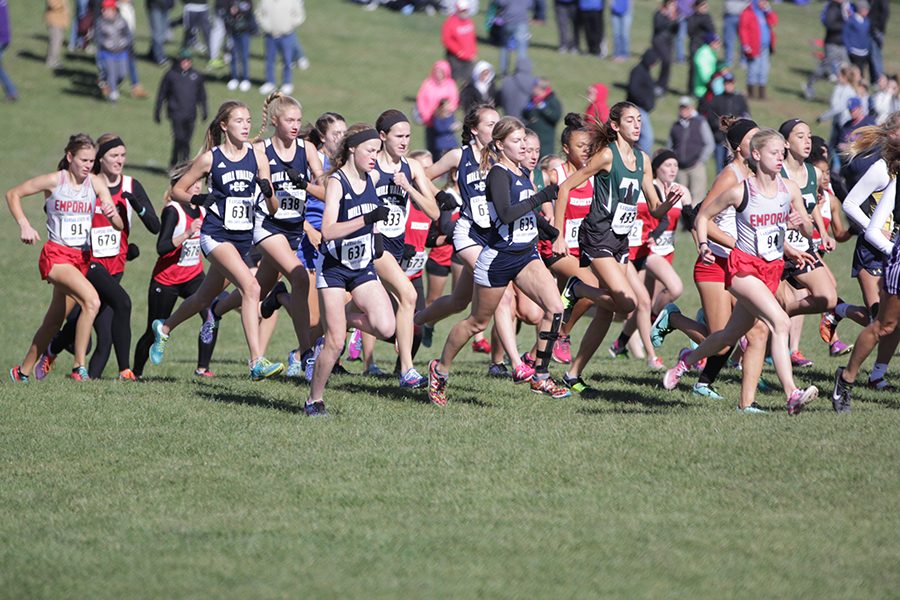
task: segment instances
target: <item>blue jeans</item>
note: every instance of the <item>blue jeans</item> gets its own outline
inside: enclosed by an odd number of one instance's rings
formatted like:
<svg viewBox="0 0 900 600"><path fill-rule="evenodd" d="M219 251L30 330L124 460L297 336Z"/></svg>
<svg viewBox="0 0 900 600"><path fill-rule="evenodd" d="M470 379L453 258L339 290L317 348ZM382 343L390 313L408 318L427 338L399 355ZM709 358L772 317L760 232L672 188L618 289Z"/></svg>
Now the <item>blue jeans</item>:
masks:
<svg viewBox="0 0 900 600"><path fill-rule="evenodd" d="M236 33L231 36L232 40L231 61L230 67L231 79L245 80L249 79L248 70L248 65L250 41L250 33Z"/></svg>
<svg viewBox="0 0 900 600"><path fill-rule="evenodd" d="M766 85L768 80L770 64L769 48L764 48L757 57L749 60L747 69L748 85Z"/></svg>
<svg viewBox="0 0 900 600"><path fill-rule="evenodd" d="M68 46L70 50L81 47L84 41L82 37L78 35L78 25L81 18L88 12L89 6L89 0L76 0L75 7L75 17L72 22Z"/></svg>
<svg viewBox="0 0 900 600"><path fill-rule="evenodd" d="M637 145L649 155L653 154L652 153L654 141L654 134L649 113L638 106L641 116L641 127L640 136Z"/></svg>
<svg viewBox="0 0 900 600"><path fill-rule="evenodd" d="M3 68L2 57L8 45L5 44L0 47L0 82L8 98L16 98L18 95L16 87Z"/></svg>
<svg viewBox="0 0 900 600"><path fill-rule="evenodd" d="M153 7L148 9L149 22L151 38L150 56L155 62L160 63L166 60L164 45L166 41L168 29L168 11L158 8Z"/></svg>
<svg viewBox="0 0 900 600"><path fill-rule="evenodd" d="M628 58L630 54L630 33L633 15L632 11L628 11L627 13L620 15L611 14L611 18L614 48L613 53L614 57L624 58Z"/></svg>
<svg viewBox="0 0 900 600"><path fill-rule="evenodd" d="M723 34L724 56L724 64L730 67L733 63L733 55L735 50L740 51L740 45L737 34L739 19L739 15L729 15L727 14L723 16Z"/></svg>
<svg viewBox="0 0 900 600"><path fill-rule="evenodd" d="M100 50L97 54L98 63L102 66L103 75L111 91L117 89L120 82L125 79L128 69L128 51L116 52L109 52Z"/></svg>
<svg viewBox="0 0 900 600"><path fill-rule="evenodd" d="M291 38L297 38L292 34L276 37L266 34L265 39L265 81L269 83L275 83L275 77L274 73L276 60L276 54L280 54L283 66L282 71L282 84L292 84L292 64L295 60L294 56L295 52L295 45Z"/></svg>
<svg viewBox="0 0 900 600"><path fill-rule="evenodd" d="M296 33L290 36L290 40L292 45L293 54L290 62L295 62L305 57L305 52L302 46L299 38Z"/></svg>
<svg viewBox="0 0 900 600"><path fill-rule="evenodd" d="M678 28L675 41L675 50L676 54L675 58L676 62L681 63L685 61L685 46L688 38L687 29L687 18L681 17L678 22Z"/></svg>
<svg viewBox="0 0 900 600"><path fill-rule="evenodd" d="M499 70L500 74L507 74L509 67L509 54L510 50L516 50L517 56L517 62L526 57L529 39L530 35L528 22L524 22L517 25L503 25L503 34L500 47L499 64Z"/></svg>
<svg viewBox="0 0 900 600"><path fill-rule="evenodd" d="M725 143L717 143L715 147L715 152L716 174L722 171L725 165L725 162L728 156L728 149ZM694 200L695 204L703 198Z"/></svg>

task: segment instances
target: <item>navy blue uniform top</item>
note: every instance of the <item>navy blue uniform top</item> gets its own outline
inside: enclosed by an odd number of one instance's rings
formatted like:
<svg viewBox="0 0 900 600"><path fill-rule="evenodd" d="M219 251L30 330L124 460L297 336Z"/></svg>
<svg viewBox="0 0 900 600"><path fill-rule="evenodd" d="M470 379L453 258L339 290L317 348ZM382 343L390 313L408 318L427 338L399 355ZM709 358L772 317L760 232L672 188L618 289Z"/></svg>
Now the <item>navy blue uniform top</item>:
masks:
<svg viewBox="0 0 900 600"><path fill-rule="evenodd" d="M244 156L235 161L229 160L218 146L212 149L212 164L208 178L208 187L214 200L204 221L214 228L237 233L240 238L245 231L247 236L252 236L254 209L259 192L257 183L258 167L252 144L246 143Z"/></svg>
<svg viewBox="0 0 900 600"><path fill-rule="evenodd" d="M497 164L492 167L488 177L489 184L487 197L488 205L495 206L492 212L495 216L493 222L493 227L488 236L488 245L495 250L512 253L522 253L535 249L538 237L537 221L532 197L536 193L529 177L529 170L520 167L521 174L516 174L503 165ZM509 213L515 216L502 219L499 215L506 215Z"/></svg>
<svg viewBox="0 0 900 600"><path fill-rule="evenodd" d="M374 225L364 225L357 230L339 240L331 240L323 243L320 247L320 251L328 258L341 263L344 267L354 270L360 270L368 266L374 258ZM337 222L346 222L366 214L376 209L381 204L371 177L366 176L366 186L363 192L358 194L354 191L344 173L338 171L330 176L340 182L342 187L342 194L338 211Z"/></svg>
<svg viewBox="0 0 900 600"><path fill-rule="evenodd" d="M288 168L292 168L309 180L309 173L304 140L296 140L294 156L291 161L284 161L277 153L270 138L265 141L265 153L269 163L272 185L279 207L275 215L269 215L268 206L264 199L258 204L257 211L263 216L279 223L294 226L302 226L306 206L307 196L306 191L298 188L291 182L287 174Z"/></svg>
<svg viewBox="0 0 900 600"><path fill-rule="evenodd" d="M486 181L487 173L480 170L480 163L475 157L473 148L470 144L463 147L458 168L458 183L462 202L461 217L470 220L483 231L487 232L496 215L492 213L486 198L486 192L487 186Z"/></svg>
<svg viewBox="0 0 900 600"><path fill-rule="evenodd" d="M408 193L393 182L394 173L384 171L376 160L374 171L375 175L375 187L378 198L390 211L387 218L379 223L378 230L384 237L385 250L395 255L402 254L409 211L410 198ZM411 168L406 158L401 158L399 171L405 175L408 181L412 181Z"/></svg>

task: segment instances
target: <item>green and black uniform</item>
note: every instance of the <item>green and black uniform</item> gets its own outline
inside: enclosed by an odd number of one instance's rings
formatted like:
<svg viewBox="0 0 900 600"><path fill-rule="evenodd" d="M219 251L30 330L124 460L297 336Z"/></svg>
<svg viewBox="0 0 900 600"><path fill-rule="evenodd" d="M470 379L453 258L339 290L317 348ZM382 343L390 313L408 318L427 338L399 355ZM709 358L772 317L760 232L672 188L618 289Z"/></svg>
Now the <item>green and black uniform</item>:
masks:
<svg viewBox="0 0 900 600"><path fill-rule="evenodd" d="M794 287L798 289L804 287L795 280L795 276L811 272L815 269L823 266L815 245L798 230L794 229L787 229L786 243L790 244L795 249L812 255L815 259L814 263L801 266L786 256L782 279L787 281ZM806 183L800 190L807 212L810 216L817 205L817 193L818 183L815 169L810 163L804 163L807 172ZM781 176L786 179L791 179L783 166Z"/></svg>

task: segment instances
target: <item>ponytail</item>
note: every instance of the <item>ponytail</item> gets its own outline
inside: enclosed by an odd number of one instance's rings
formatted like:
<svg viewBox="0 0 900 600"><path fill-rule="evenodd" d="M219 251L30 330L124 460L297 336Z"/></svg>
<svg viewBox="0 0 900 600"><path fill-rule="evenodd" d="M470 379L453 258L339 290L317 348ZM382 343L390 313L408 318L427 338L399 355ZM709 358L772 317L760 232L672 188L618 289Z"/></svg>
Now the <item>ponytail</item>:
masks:
<svg viewBox="0 0 900 600"><path fill-rule="evenodd" d="M468 111L464 118L461 134L461 142L463 146L469 145L475 138L472 130L476 129L480 123L484 112L488 110L496 111L495 107L491 104L484 103L476 105Z"/></svg>
<svg viewBox="0 0 900 600"><path fill-rule="evenodd" d="M615 104L610 108L609 117L606 123L602 123L591 115L587 124L586 129L590 135L590 154L595 155L610 145L616 142L618 135L617 131L611 127L612 123L620 123L625 110L629 108L639 111L636 105L630 102L623 101Z"/></svg>
<svg viewBox="0 0 900 600"><path fill-rule="evenodd" d="M479 168L483 173L487 173L490 169L492 165L498 161L500 157L500 152L497 143L504 140L515 131L520 130L525 130L525 126L521 120L515 117L509 116L504 116L494 125L491 142L486 147L482 149Z"/></svg>
<svg viewBox="0 0 900 600"><path fill-rule="evenodd" d="M275 91L267 96L263 104L262 111L262 124L253 142L257 142L262 140L265 132L275 117L281 115L286 108L295 107L302 112L302 107L298 101L292 97L281 93L280 91Z"/></svg>
<svg viewBox="0 0 900 600"><path fill-rule="evenodd" d="M848 161L852 161L856 157L863 154L883 152L895 131L900 130L900 111L890 114L882 125L860 127L854 131L854 138L844 155Z"/></svg>
<svg viewBox="0 0 900 600"><path fill-rule="evenodd" d="M235 100L226 100L219 108L216 114L210 123L205 133L203 145L198 155L202 154L221 144L223 131L220 126L222 122L227 122L234 110L241 108L246 109L249 113L249 108L245 103Z"/></svg>
<svg viewBox="0 0 900 600"><path fill-rule="evenodd" d="M89 135L82 133L71 135L65 148L63 156L57 166L57 170L68 170L70 164L68 158L69 153L74 156L79 150L87 148L96 148L95 143Z"/></svg>

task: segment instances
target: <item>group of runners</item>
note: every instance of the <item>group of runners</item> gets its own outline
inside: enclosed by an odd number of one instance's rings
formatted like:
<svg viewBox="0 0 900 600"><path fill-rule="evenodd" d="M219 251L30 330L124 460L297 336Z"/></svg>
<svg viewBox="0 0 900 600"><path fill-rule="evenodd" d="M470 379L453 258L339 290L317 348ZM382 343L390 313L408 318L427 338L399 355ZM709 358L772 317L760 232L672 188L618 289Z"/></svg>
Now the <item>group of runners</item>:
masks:
<svg viewBox="0 0 900 600"><path fill-rule="evenodd" d="M836 370L832 402L835 411L850 412L852 388L863 362L876 347L878 354L867 385L884 390L887 365L896 348L900 261L893 237L900 210L895 201L896 175L900 165L900 113L881 126L861 129L845 161L848 191L842 207L858 233L852 268L866 305L854 307L839 298L836 279L822 257L853 235L841 218L841 203L830 182L828 147L798 118L769 130L748 119L722 118L722 127L733 158L701 200L677 183L678 161L666 148L649 156L636 146L642 128L640 109L626 101L614 105L605 124L574 113L566 116L561 156L540 157L539 139L515 117L501 117L491 105L475 106L464 118L461 147L434 160L426 151L411 151L411 125L402 111L386 110L372 124L349 124L333 111L304 127L300 102L276 91L264 100L261 129L253 131L250 107L236 100L223 103L210 123L198 157L174 168L159 217L139 180L125 174L126 144L114 134L71 136L57 171L27 180L7 192L7 202L26 245L42 240L22 210L22 198L43 193L47 235L39 260L40 276L54 286L50 306L21 363L9 371L14 383L45 378L65 348L75 356L71 377L79 381L100 377L113 350L120 380L141 379L148 360L160 365L179 325L199 314L197 377L213 377L210 367L222 315L239 308L254 381L284 374L310 380L306 414L325 415L325 388L331 374L344 371L341 355L366 360L365 373L387 377L373 358L376 338L395 344L395 372L400 388L425 388L430 402L443 406L453 397L450 376L455 358L466 345L489 355L487 373L557 399L572 395L603 396L584 376L614 320L623 322L609 354L640 354L672 390L693 367L700 372L691 393L722 400L714 385L729 360L741 367L743 380L737 411L766 413L754 400L764 363L770 357L792 416L819 395L816 386L797 387L791 371L805 362L798 348L803 315L817 315L822 339L834 356L851 352L848 367ZM128 238L136 216L157 239L157 259L148 288L148 323L131 356L131 300L120 283L128 260L139 254ZM703 308L693 319L675 304L685 285L673 265L679 222L690 226L697 256L692 274ZM281 307L289 314L297 340L283 364L264 357ZM468 310L449 330L441 352L420 375L413 362L421 346L431 347L437 323ZM655 351L677 330L691 341L668 371ZM836 327L846 317L865 327L853 346L839 340ZM589 321L573 355L572 329L581 318ZM523 353L516 333L523 325L535 335ZM564 373L551 377L551 363L564 364ZM92 327L98 333L89 363ZM490 342L482 336L493 321Z"/></svg>

